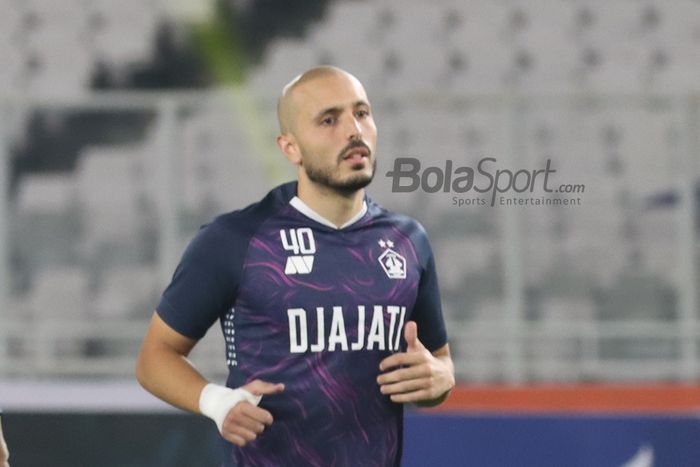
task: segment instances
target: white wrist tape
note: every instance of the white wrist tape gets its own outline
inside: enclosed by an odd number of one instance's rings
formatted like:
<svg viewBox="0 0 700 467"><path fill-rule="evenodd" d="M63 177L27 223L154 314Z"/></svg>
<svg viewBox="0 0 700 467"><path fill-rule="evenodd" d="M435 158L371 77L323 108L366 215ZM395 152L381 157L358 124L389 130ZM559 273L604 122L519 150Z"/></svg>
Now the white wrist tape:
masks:
<svg viewBox="0 0 700 467"><path fill-rule="evenodd" d="M257 396L244 389L240 388L233 389L211 383L205 386L200 395L199 402L200 412L215 422L220 433L225 419L229 411L237 404L242 401L247 401L257 407L262 398L261 394Z"/></svg>

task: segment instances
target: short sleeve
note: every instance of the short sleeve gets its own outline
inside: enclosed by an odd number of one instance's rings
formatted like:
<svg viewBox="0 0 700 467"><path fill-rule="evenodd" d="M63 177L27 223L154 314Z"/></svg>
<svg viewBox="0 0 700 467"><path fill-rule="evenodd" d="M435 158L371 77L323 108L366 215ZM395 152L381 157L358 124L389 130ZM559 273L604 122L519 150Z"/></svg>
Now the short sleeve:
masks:
<svg viewBox="0 0 700 467"><path fill-rule="evenodd" d="M447 342L447 334L442 309L438 281L433 253L423 228L419 226L418 232L412 237L423 266L420 279L416 301L412 315L412 319L416 322L418 330L418 338L429 351L434 351L444 346Z"/></svg>
<svg viewBox="0 0 700 467"><path fill-rule="evenodd" d="M165 290L156 309L157 313L168 325L181 334L194 339L201 339L220 316L224 315L233 305L238 284L236 278L237 265L235 259L241 255L236 253L235 248L241 249L245 246L233 241L223 227L214 223L203 227L188 246L180 262L175 271L171 282Z"/></svg>

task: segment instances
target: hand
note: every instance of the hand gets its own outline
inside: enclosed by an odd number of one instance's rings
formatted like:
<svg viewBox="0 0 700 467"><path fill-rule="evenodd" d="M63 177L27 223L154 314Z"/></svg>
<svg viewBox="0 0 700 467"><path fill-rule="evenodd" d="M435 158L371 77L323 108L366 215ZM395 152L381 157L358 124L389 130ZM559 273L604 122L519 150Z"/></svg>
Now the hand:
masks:
<svg viewBox="0 0 700 467"><path fill-rule="evenodd" d="M377 379L382 393L389 395L392 401L396 403L437 401L437 404L454 387L455 383L449 352L444 356L436 357L427 350L417 337L417 324L413 321L408 321L404 328L404 336L407 343L407 351L394 354L382 360L379 367L380 371L404 366L387 373L381 374Z"/></svg>
<svg viewBox="0 0 700 467"><path fill-rule="evenodd" d="M266 426L270 426L273 422L273 418L269 411L256 406L246 401L243 401L236 404L228 413L222 426L222 436L227 440L240 447L244 446L248 443L256 439L258 435L262 433ZM267 395L279 393L284 390L284 385L280 383L275 384L259 380L255 380L241 387L255 395Z"/></svg>

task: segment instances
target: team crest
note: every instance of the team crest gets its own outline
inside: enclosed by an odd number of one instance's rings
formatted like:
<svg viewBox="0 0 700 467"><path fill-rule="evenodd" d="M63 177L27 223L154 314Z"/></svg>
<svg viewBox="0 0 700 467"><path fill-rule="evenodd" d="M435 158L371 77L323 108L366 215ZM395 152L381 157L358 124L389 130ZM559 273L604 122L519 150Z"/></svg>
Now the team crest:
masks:
<svg viewBox="0 0 700 467"><path fill-rule="evenodd" d="M381 267L390 279L406 279L406 261L404 257L392 249L394 245L392 241L380 239L379 242L380 247L385 248L385 251L378 257Z"/></svg>

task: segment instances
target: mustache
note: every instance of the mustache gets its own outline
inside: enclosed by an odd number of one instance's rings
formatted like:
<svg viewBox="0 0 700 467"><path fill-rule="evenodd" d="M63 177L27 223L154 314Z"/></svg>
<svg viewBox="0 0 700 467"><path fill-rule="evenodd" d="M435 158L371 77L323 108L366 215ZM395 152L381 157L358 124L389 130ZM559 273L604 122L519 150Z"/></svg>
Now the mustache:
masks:
<svg viewBox="0 0 700 467"><path fill-rule="evenodd" d="M372 152L368 145L364 141L358 140L354 140L345 147L340 153L338 157L339 160L342 161L346 154L350 151L357 148L363 148L367 150L368 153L371 157Z"/></svg>

